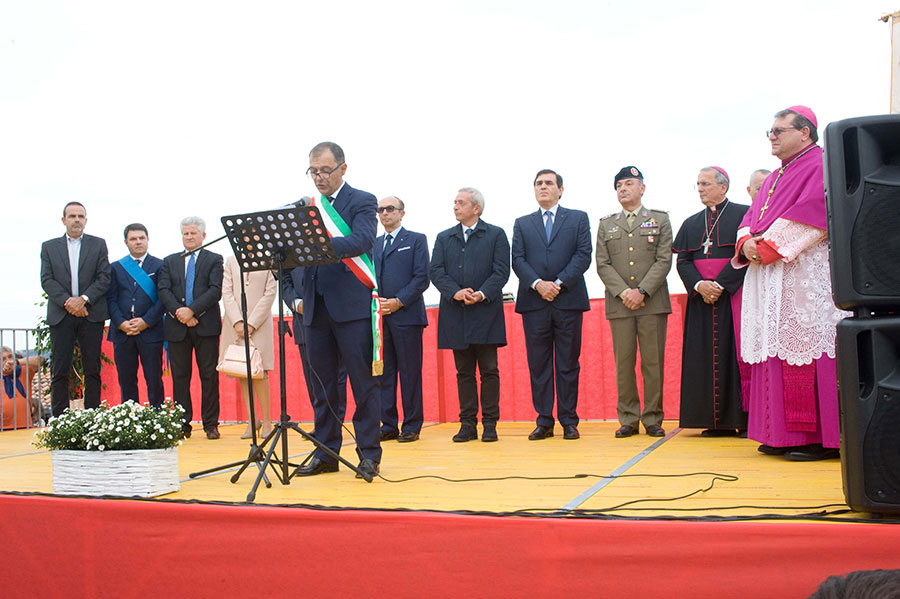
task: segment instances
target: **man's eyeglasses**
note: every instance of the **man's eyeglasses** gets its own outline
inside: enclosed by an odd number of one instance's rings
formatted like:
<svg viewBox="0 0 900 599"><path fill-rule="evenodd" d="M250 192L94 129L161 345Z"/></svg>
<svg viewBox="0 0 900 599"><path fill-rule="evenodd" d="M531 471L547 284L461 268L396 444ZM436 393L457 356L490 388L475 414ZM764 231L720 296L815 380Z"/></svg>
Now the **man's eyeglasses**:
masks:
<svg viewBox="0 0 900 599"><path fill-rule="evenodd" d="M377 207L376 211L379 214L386 212L390 214L399 209L398 207L391 205L387 205L389 206L385 206Z"/></svg>
<svg viewBox="0 0 900 599"><path fill-rule="evenodd" d="M335 168L328 171L321 171L312 169L311 167L307 169L306 174L309 177L314 180L320 177L328 177L340 168L344 163L339 163Z"/></svg>
<svg viewBox="0 0 900 599"><path fill-rule="evenodd" d="M789 128L775 128L766 132L766 137L768 138L773 137L777 138L783 133L790 130L796 130L796 127L791 127Z"/></svg>

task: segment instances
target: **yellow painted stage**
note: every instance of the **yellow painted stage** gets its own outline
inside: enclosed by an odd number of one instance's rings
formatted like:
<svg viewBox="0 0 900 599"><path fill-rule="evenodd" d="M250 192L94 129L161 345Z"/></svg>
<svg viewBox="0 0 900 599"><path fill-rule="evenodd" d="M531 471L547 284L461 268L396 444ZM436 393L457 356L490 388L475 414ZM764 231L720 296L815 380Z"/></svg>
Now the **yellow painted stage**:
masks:
<svg viewBox="0 0 900 599"><path fill-rule="evenodd" d="M558 425L556 438L529 442L530 423L500 423L498 443L452 443L457 424L426 424L419 441L411 443L385 442L381 474L371 485L355 478L353 472L342 467L338 473L293 479L286 486L270 475L271 489L261 485L254 500L258 504L333 506L337 507L509 513L526 510L537 514L579 509L591 514L648 517L742 517L793 516L822 512L842 518L868 517L848 510L841 488L841 469L839 460L803 463L758 453L755 441L736 438L702 438L699 430L679 430L674 422L666 422L667 438L652 438L643 434L625 439L613 438L617 422L593 421L580 423L581 440L564 440ZM189 474L247 458L250 442L238 438L246 424L221 425L221 440L208 441L200 430L179 448L180 491L162 497L166 499L244 503L258 470L252 465L236 483L229 482L235 468L192 479ZM0 433L0 491L53 493L50 453L31 446L33 430ZM300 463L313 446L294 432L288 433L290 461ZM358 461L346 433L342 455L354 464ZM308 431L311 424L300 423Z"/></svg>

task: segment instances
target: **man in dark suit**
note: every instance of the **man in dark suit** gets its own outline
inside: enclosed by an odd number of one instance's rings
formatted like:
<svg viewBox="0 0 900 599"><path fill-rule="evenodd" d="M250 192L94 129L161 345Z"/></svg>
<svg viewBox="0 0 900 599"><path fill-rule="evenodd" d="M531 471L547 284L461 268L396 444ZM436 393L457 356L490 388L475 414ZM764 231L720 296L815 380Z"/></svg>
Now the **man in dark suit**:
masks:
<svg viewBox="0 0 900 599"><path fill-rule="evenodd" d="M101 385L101 347L104 322L108 317L106 295L110 282L110 272L106 240L83 233L87 220L85 207L80 202L69 202L64 208L62 221L66 228L66 235L43 242L41 252L41 284L48 297L46 321L50 329L51 349L51 406L53 416L59 416L69 405L69 379L76 340L80 349L84 373L84 403L87 408L99 408Z"/></svg>
<svg viewBox="0 0 900 599"><path fill-rule="evenodd" d="M460 189L454 203L454 213L460 224L440 233L434 246L430 268L431 281L441 293L438 324L438 349L453 349L457 375L461 428L452 441L463 442L477 439L478 389L475 376L476 363L480 374L481 384L482 442L497 441L496 423L499 418L499 400L500 382L496 348L506 345L506 336L502 292L510 272L510 251L508 239L503 229L487 223L480 218L484 209L484 197L477 189L467 187Z"/></svg>
<svg viewBox="0 0 900 599"><path fill-rule="evenodd" d="M318 441L338 454L342 443L342 416L345 405L338 391L340 366L346 367L356 405L353 421L362 471L375 476L379 471L382 454L379 437L380 408L376 377L374 373L372 288L375 284L373 273L366 264L376 236L376 198L371 194L351 187L342 180L347 168L342 148L333 142L321 142L310 151L308 173L321 195L315 202L323 212L323 218L336 226L342 221L349 231L347 235L331 237L331 243L340 263L304 267L302 275L302 309L310 366L323 384L314 384L315 433ZM297 470L296 475L308 476L338 471L338 463L323 451L317 450L307 464Z"/></svg>
<svg viewBox="0 0 900 599"><path fill-rule="evenodd" d="M535 197L540 207L538 211L520 218L515 221L512 245L512 267L520 279L515 310L522 315L533 402L537 415L536 428L529 436L529 440L538 440L553 436L554 375L556 384L557 414L566 439L579 439L577 408L583 314L590 306L583 274L590 265L591 245L589 221L586 212L566 209L558 204L563 191L562 177L551 169L538 171L534 181Z"/></svg>
<svg viewBox="0 0 900 599"><path fill-rule="evenodd" d="M305 327L303 323L303 306L302 295L303 267L297 267L284 272L284 278L281 282L282 288L282 299L291 311L293 337L298 349L301 360L301 366L311 404L313 403L316 382L315 375L310 369ZM338 390L339 402L342 409L338 411L338 415L343 422L346 406L346 381L347 377L346 368L341 364L339 368L338 381ZM312 431L311 435L315 436L315 431Z"/></svg>
<svg viewBox="0 0 900 599"><path fill-rule="evenodd" d="M423 332L428 323L422 293L428 288L429 256L426 235L409 231L401 225L405 210L404 203L398 197L389 196L379 201L378 214L386 233L375 240L374 257L383 323L383 342L384 370L381 379L381 441L396 439L400 442L412 442L419 438L423 420L422 366L423 362ZM404 420L400 431L396 395L398 372L400 383Z"/></svg>
<svg viewBox="0 0 900 599"><path fill-rule="evenodd" d="M667 212L646 208L641 204L645 188L642 174L635 166L626 166L615 175L614 184L622 210L602 218L599 223L595 255L598 273L605 286L605 308L611 331L618 393L617 414L621 425L614 435L618 438L626 438L638 434L641 421L650 437L664 437L665 432L661 425L664 417L662 394L667 317L672 310L666 280L672 261L672 231ZM644 407L642 412L637 386L635 369L638 346L640 350L644 395Z"/></svg>
<svg viewBox="0 0 900 599"><path fill-rule="evenodd" d="M192 354L195 354L201 386L201 415L203 427L208 439L218 439L219 389L217 366L219 338L221 331L221 320L219 302L222 293L223 259L221 255L200 248L206 236L204 220L198 217L188 217L181 221L182 240L186 252L177 252L166 257L159 273L158 292L167 314L164 323L164 337L168 344L168 353L172 374L174 400L185 409L183 431L185 439L190 437L193 412L190 391L192 372Z"/></svg>
<svg viewBox="0 0 900 599"><path fill-rule="evenodd" d="M148 254L148 231L142 223L132 223L125 228L124 235L129 254L111 265L111 279L107 300L110 317L108 339L113 343L115 360L122 401L140 401L137 379L138 363L142 365L150 405L157 407L162 405L164 398L162 375L163 329L163 306L158 296L157 285L157 275L162 265L162 260Z"/></svg>

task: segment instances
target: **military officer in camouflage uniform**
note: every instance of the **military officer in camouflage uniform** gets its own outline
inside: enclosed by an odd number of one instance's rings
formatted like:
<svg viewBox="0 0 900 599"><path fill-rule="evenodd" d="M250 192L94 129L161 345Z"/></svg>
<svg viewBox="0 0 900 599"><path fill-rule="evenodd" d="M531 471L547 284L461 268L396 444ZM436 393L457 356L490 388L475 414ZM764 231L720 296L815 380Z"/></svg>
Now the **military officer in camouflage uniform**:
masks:
<svg viewBox="0 0 900 599"><path fill-rule="evenodd" d="M672 260L672 229L666 212L646 208L641 204L645 188L642 173L633 165L620 169L614 180L617 196L623 210L602 218L599 223L596 250L597 271L606 288L605 298L606 314L611 330L615 360L618 397L617 412L621 427L614 433L617 438L631 437L639 432L639 419L643 424L648 435L656 437L666 436L661 424L663 419L662 392L667 316L672 311L666 281ZM638 344L641 352L641 367L644 389L644 409L641 413L635 370Z"/></svg>

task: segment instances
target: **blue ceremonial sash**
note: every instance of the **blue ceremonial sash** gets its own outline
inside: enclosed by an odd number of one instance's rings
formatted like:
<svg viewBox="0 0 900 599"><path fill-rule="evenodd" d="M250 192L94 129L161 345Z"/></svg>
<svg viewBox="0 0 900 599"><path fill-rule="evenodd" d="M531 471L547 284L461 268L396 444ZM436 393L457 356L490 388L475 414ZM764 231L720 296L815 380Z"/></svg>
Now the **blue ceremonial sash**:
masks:
<svg viewBox="0 0 900 599"><path fill-rule="evenodd" d="M7 396L11 399L13 398L16 390L24 397L28 397L26 391L20 378L22 367L21 365L17 365L14 370L14 374L3 376L4 390Z"/></svg>
<svg viewBox="0 0 900 599"><path fill-rule="evenodd" d="M156 286L150 277L137 263L129 254L118 261L124 269L126 273L130 275L146 294L154 304L158 301L158 296Z"/></svg>

